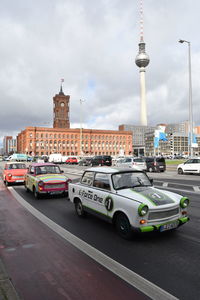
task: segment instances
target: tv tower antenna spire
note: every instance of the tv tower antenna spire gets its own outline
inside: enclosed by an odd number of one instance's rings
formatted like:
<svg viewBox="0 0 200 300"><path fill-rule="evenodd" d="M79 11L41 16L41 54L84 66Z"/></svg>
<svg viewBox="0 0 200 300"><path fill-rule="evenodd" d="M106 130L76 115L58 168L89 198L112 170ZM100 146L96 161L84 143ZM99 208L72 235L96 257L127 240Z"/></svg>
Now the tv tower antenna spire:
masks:
<svg viewBox="0 0 200 300"><path fill-rule="evenodd" d="M135 61L136 65L140 68L140 107L141 105L140 114L140 119L141 125L147 126L147 117L146 98L145 78L145 67L149 64L150 60L148 55L147 55L145 51L144 34L144 29L143 10L143 0L139 0L140 2L140 34L139 51L138 55L136 57Z"/></svg>

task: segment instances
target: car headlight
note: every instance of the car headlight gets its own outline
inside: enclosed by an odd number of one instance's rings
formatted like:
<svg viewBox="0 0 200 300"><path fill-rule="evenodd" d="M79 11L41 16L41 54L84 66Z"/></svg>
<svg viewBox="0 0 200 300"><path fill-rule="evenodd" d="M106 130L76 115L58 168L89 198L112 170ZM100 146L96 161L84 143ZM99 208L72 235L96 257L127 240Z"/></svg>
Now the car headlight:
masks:
<svg viewBox="0 0 200 300"><path fill-rule="evenodd" d="M38 184L39 187L43 187L44 186L44 182L43 181L39 181Z"/></svg>
<svg viewBox="0 0 200 300"><path fill-rule="evenodd" d="M147 205L145 204L141 204L138 208L138 214L141 216L145 216L147 214L149 209Z"/></svg>
<svg viewBox="0 0 200 300"><path fill-rule="evenodd" d="M189 204L189 199L186 197L182 197L180 201L180 204L181 208L186 208Z"/></svg>

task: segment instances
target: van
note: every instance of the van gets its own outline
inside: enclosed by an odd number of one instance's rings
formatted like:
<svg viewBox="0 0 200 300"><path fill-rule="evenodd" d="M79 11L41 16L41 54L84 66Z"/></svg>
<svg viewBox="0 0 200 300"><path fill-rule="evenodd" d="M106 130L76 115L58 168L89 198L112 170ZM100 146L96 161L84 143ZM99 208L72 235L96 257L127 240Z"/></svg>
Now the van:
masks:
<svg viewBox="0 0 200 300"><path fill-rule="evenodd" d="M12 161L27 161L28 156L25 154L17 153L15 153L9 157L9 160Z"/></svg>
<svg viewBox="0 0 200 300"><path fill-rule="evenodd" d="M94 156L91 160L91 166L111 166L112 164L112 160L111 156L105 155L101 155L103 156Z"/></svg>
<svg viewBox="0 0 200 300"><path fill-rule="evenodd" d="M50 154L49 156L49 160L47 161L54 163L62 163L62 155L59 153L53 153L55 154Z"/></svg>
<svg viewBox="0 0 200 300"><path fill-rule="evenodd" d="M164 172L166 169L166 165L165 158L163 157L144 157L145 161L146 161L147 169L148 172Z"/></svg>

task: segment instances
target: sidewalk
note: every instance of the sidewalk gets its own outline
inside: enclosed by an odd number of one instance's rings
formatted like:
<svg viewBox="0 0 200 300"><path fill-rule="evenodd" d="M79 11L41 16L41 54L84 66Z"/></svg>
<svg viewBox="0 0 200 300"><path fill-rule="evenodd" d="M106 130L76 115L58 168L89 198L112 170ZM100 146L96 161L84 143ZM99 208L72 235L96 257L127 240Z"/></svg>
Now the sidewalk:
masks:
<svg viewBox="0 0 200 300"><path fill-rule="evenodd" d="M0 266L0 300L17 300L21 299L26 300L60 300L69 299L76 300L93 299L98 300L117 299L131 299L144 300L149 298L136 289L102 266L60 237L29 213L26 209L22 207L0 181L0 255L1 259Z"/></svg>

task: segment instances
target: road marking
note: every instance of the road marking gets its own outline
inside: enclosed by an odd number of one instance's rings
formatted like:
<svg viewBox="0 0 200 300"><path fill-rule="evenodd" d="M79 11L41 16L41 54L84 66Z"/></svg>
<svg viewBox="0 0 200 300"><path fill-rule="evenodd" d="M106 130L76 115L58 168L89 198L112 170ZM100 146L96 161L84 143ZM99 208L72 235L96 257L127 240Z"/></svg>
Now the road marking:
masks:
<svg viewBox="0 0 200 300"><path fill-rule="evenodd" d="M194 191L196 192L200 192L200 190L198 186L193 186Z"/></svg>
<svg viewBox="0 0 200 300"><path fill-rule="evenodd" d="M77 248L88 256L119 277L151 298L155 300L178 300L178 299L164 290L132 271L122 265L101 252L88 244L60 226L51 220L33 207L28 203L11 187L8 188L12 194L20 204L26 208L29 212L46 225L59 235Z"/></svg>

